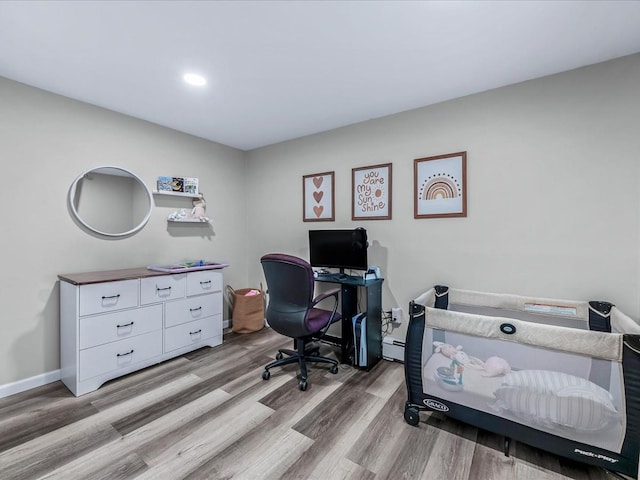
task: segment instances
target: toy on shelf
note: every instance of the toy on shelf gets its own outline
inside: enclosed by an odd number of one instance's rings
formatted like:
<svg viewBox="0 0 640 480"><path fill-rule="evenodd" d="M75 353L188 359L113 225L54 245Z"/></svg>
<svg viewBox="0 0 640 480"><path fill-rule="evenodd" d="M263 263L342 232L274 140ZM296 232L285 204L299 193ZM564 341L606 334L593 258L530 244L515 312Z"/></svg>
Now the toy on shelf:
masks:
<svg viewBox="0 0 640 480"><path fill-rule="evenodd" d="M192 200L193 207L189 213L184 208L176 211L170 214L167 219L173 222L209 222L210 220L206 215L206 203L203 196L200 193L200 196Z"/></svg>
<svg viewBox="0 0 640 480"><path fill-rule="evenodd" d="M190 214L190 218L194 219L198 219L204 221L209 221L209 219L206 215L206 203L202 195L199 197L193 199L193 208Z"/></svg>
<svg viewBox="0 0 640 480"><path fill-rule="evenodd" d="M187 213L185 209L181 209L172 213L168 216L168 220L173 221L179 222L180 221L187 221L189 218Z"/></svg>

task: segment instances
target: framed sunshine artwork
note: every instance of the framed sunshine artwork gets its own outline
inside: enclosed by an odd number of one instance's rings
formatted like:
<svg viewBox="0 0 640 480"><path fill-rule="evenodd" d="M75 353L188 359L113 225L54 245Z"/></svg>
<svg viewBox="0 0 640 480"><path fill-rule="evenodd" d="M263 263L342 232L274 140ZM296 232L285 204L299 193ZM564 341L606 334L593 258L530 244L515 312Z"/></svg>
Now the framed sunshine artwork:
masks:
<svg viewBox="0 0 640 480"><path fill-rule="evenodd" d="M392 198L392 163L383 164L352 169L352 220L386 220L392 218L391 202Z"/></svg>

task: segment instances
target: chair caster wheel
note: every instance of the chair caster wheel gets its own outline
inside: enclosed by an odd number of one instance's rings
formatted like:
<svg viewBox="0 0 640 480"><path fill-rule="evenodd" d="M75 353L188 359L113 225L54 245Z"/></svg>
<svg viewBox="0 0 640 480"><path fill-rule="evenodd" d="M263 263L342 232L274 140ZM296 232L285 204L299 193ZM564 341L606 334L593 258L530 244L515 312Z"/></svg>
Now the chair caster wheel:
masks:
<svg viewBox="0 0 640 480"><path fill-rule="evenodd" d="M278 352L275 357L276 360L282 360L283 358L283 354L280 352Z"/></svg>
<svg viewBox="0 0 640 480"><path fill-rule="evenodd" d="M405 420L409 425L416 426L419 424L420 419L419 414L419 410L415 407L407 407L406 405L404 413L404 418Z"/></svg>
<svg viewBox="0 0 640 480"><path fill-rule="evenodd" d="M301 380L299 383L299 389L302 391L306 391L308 385L306 380Z"/></svg>
<svg viewBox="0 0 640 480"><path fill-rule="evenodd" d="M330 372L333 374L337 374L338 372L338 366L336 365L332 365L330 369Z"/></svg>
<svg viewBox="0 0 640 480"><path fill-rule="evenodd" d="M262 376L263 380L269 380L270 376L270 372L268 370L264 370L266 371L263 371Z"/></svg>

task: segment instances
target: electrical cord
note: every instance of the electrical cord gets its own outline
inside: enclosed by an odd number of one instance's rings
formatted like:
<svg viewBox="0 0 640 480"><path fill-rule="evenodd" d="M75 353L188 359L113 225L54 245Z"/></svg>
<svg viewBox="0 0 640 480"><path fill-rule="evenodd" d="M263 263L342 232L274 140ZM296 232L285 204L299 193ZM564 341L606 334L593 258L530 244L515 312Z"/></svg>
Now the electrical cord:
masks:
<svg viewBox="0 0 640 480"><path fill-rule="evenodd" d="M392 322L392 312L390 311L383 311L382 314L382 322L381 329L382 337L383 337L390 333L390 329Z"/></svg>

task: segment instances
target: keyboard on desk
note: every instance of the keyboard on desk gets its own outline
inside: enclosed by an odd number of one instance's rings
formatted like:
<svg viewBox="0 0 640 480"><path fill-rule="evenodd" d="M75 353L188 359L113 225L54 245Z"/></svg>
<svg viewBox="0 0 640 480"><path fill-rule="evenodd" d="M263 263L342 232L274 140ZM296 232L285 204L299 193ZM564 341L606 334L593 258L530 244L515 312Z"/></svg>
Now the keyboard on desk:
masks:
<svg viewBox="0 0 640 480"><path fill-rule="evenodd" d="M341 273L326 273L314 272L315 279L319 281L339 283L356 284L360 284L364 283L363 277Z"/></svg>

